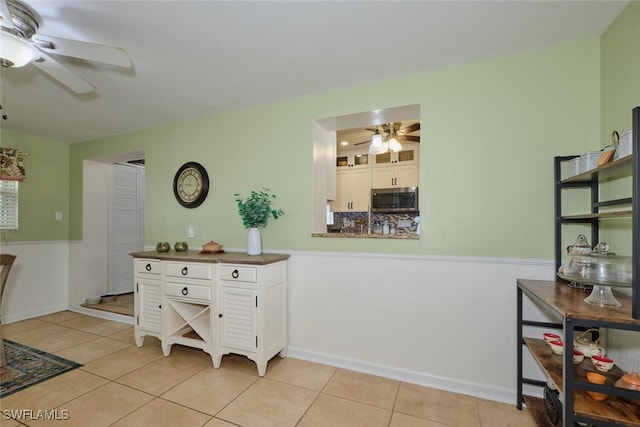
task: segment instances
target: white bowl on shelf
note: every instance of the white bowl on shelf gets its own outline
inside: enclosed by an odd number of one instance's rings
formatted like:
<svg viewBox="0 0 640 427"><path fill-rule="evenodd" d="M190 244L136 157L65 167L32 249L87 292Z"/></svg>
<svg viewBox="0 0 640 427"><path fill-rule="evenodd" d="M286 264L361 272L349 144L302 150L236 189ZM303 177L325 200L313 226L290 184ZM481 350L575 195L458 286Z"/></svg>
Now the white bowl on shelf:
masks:
<svg viewBox="0 0 640 427"><path fill-rule="evenodd" d="M544 341L548 344L550 344L551 341L561 341L561 339L560 335L554 333L548 332L544 332L543 335Z"/></svg>
<svg viewBox="0 0 640 427"><path fill-rule="evenodd" d="M552 350L555 354L559 354L559 355L563 354L564 349L563 342L561 341L551 341L549 344Z"/></svg>

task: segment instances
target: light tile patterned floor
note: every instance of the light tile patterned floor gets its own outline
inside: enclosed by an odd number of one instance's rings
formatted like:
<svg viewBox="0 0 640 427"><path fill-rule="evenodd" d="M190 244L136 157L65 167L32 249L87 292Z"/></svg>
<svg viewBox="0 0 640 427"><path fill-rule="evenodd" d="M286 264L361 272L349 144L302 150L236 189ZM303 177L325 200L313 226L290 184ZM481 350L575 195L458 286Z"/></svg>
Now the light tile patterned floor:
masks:
<svg viewBox="0 0 640 427"><path fill-rule="evenodd" d="M171 357L163 357L158 339L146 336L143 348L135 347L132 326L66 311L3 326L3 335L9 339L83 363L83 367L0 399L2 427L24 426L195 426L216 427L233 426L376 427L531 427L536 426L526 410L518 411L515 406L442 391L296 359L275 357L269 364L266 375L260 379L254 363L241 356L224 356L221 369L213 369L209 355L199 350L173 345ZM54 422L36 418L40 410L59 417ZM5 417L12 410L23 410L24 417L18 421Z"/></svg>

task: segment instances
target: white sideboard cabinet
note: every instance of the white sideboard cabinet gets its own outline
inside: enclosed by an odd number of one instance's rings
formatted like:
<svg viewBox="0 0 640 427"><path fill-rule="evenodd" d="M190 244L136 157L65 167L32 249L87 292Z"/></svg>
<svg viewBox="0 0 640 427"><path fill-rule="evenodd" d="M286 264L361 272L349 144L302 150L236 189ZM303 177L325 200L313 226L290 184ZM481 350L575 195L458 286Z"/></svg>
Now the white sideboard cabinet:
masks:
<svg viewBox="0 0 640 427"><path fill-rule="evenodd" d="M278 354L285 358L287 345L287 265L288 255L270 254L251 256L242 253L202 254L195 252L172 252L162 253L149 251L133 253L135 269L135 339L138 347L143 346L145 334L160 338L163 354L169 357L172 345L177 344L201 349L210 355L215 368L220 368L223 355L231 353L243 355L256 363L259 375L264 377L268 360Z"/></svg>

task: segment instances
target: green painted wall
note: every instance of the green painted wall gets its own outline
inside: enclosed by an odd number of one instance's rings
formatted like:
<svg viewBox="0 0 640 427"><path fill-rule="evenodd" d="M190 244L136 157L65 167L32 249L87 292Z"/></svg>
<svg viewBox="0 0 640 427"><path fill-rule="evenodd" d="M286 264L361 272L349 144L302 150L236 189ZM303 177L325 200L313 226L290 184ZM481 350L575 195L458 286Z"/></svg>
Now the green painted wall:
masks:
<svg viewBox="0 0 640 427"><path fill-rule="evenodd" d="M640 2L632 0L622 13L607 30L601 38L601 90L602 94L601 111L601 138L606 144L610 143L611 132L615 129L622 133L631 130L631 110L640 104Z"/></svg>
<svg viewBox="0 0 640 427"><path fill-rule="evenodd" d="M146 166L146 242L185 240L187 225L196 226L196 237L191 243L193 247L214 238L227 247L246 247L246 232L236 211L233 194L267 186L278 195L278 204L287 214L263 231L264 250L313 250L549 258L553 255L552 158L558 154L569 154L599 144L600 86L600 42L595 39L516 55L435 70L406 77L301 98L70 146L71 210L70 239L81 239L81 191L82 159L124 151L145 150ZM316 119L415 103L421 104L422 133L420 179L423 226L420 241L378 241L355 239L311 238L312 122ZM204 164L213 180L208 199L198 208L190 210L177 205L171 189L174 174L182 163L194 160Z"/></svg>
<svg viewBox="0 0 640 427"><path fill-rule="evenodd" d="M632 1L601 37L601 136L602 146L610 144L612 130L618 130L621 136L632 128L631 110L640 104L640 2ZM601 232L601 240L611 243L612 250L620 254L631 254L631 241L630 236L631 220L627 218L603 222L603 228ZM631 178L624 180L620 180L602 188L603 199L613 199L623 197L628 197L631 191Z"/></svg>
<svg viewBox="0 0 640 427"><path fill-rule="evenodd" d="M19 230L15 232L2 232L2 242L21 241L54 240L67 240L69 235L69 145L63 142L2 130L1 135L2 146L16 148L29 154L25 161L26 178L19 186ZM55 221L55 211L63 212L63 221Z"/></svg>

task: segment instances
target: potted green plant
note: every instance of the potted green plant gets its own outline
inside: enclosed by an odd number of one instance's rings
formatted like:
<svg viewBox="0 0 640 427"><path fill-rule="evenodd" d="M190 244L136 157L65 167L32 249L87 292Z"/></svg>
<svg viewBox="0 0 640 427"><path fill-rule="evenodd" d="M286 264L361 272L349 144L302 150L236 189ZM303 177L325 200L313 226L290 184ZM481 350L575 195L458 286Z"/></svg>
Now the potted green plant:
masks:
<svg viewBox="0 0 640 427"><path fill-rule="evenodd" d="M272 204L277 197L275 194L271 194L266 187L259 191L251 191L249 197L243 198L240 193L235 193L238 212L242 219L244 227L249 229L247 252L248 255L258 255L262 254L260 229L267 226L269 218L277 219L285 213L280 209L273 208Z"/></svg>

